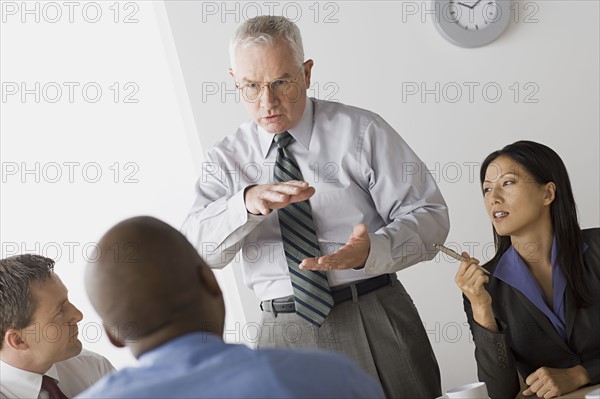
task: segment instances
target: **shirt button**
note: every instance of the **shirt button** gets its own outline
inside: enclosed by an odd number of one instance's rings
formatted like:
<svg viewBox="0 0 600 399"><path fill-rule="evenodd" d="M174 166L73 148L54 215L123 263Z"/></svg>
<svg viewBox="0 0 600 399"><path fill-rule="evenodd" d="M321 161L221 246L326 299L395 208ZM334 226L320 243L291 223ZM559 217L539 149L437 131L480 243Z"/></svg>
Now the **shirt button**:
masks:
<svg viewBox="0 0 600 399"><path fill-rule="evenodd" d="M502 363L499 363L498 366L500 369L504 369L506 368L506 364Z"/></svg>
<svg viewBox="0 0 600 399"><path fill-rule="evenodd" d="M506 358L503 356L498 356L497 360L500 362L502 362L506 361Z"/></svg>
<svg viewBox="0 0 600 399"><path fill-rule="evenodd" d="M501 342L497 342L496 345L498 348L504 348L504 344Z"/></svg>
<svg viewBox="0 0 600 399"><path fill-rule="evenodd" d="M505 353L506 352L502 349L498 349L497 352L498 355L504 355Z"/></svg>

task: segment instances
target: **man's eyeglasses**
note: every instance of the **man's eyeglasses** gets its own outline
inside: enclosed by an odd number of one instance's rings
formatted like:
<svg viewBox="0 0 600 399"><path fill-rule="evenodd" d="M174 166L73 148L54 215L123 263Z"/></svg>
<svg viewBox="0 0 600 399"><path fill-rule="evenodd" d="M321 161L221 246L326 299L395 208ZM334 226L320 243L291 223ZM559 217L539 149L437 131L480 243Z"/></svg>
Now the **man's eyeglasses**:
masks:
<svg viewBox="0 0 600 399"><path fill-rule="evenodd" d="M289 100L298 99L299 91L294 91L294 93L289 93L289 89L294 85L300 76L300 74L303 70L304 66L301 66L295 79L291 80L279 79L270 82L260 83L248 83L241 85L236 81L236 86L241 92L245 99L250 102L255 102L259 100L266 86L268 86L272 94L278 97L284 96ZM292 94L292 98L287 98L288 94Z"/></svg>

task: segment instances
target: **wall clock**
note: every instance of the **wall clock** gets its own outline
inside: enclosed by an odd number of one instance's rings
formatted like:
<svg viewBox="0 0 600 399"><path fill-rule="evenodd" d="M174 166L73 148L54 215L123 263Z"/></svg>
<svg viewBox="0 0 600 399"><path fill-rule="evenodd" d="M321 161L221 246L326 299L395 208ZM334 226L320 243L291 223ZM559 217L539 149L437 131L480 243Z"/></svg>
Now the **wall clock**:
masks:
<svg viewBox="0 0 600 399"><path fill-rule="evenodd" d="M510 0L433 0L435 12L434 23L441 34L448 40L454 44L463 47L477 47L485 45L493 41L503 33L511 19Z"/></svg>

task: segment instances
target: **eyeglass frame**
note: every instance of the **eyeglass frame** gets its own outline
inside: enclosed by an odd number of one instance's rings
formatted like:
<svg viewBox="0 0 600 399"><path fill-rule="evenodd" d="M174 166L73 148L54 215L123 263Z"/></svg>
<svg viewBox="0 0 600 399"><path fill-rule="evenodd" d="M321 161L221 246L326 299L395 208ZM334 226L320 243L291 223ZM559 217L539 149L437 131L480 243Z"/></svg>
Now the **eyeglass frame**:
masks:
<svg viewBox="0 0 600 399"><path fill-rule="evenodd" d="M265 87L268 87L271 93L276 93L271 86L274 82L285 82L286 85L295 84L299 78L300 74L304 69L305 63L303 63L298 72L296 78L292 80L280 79L276 79L270 82L264 82L260 83L256 82L247 83L243 85L236 81L235 84L236 88L242 93L242 96L246 101L254 103L260 100L264 91ZM244 94L244 90L252 84L256 84L260 86L260 91L256 98L250 101Z"/></svg>

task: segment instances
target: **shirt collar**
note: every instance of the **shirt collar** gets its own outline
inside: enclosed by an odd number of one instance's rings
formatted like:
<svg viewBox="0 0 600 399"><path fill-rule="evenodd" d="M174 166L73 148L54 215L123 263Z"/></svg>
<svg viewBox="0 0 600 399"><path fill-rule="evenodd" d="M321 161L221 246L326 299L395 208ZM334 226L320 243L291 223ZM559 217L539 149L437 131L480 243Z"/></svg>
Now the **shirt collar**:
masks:
<svg viewBox="0 0 600 399"><path fill-rule="evenodd" d="M292 128L288 130L288 131L297 142L304 146L307 151L309 149L312 133L314 107L313 102L310 98L307 97L304 111L302 116L298 123ZM258 134L261 150L264 157L266 158L273 143L274 134L266 131L258 125Z"/></svg>
<svg viewBox="0 0 600 399"><path fill-rule="evenodd" d="M42 384L42 379L43 375L14 367L0 360L0 374L2 378L1 381L2 386L10 390L15 397L24 398L38 398ZM58 373L54 365L45 374L58 381Z"/></svg>

